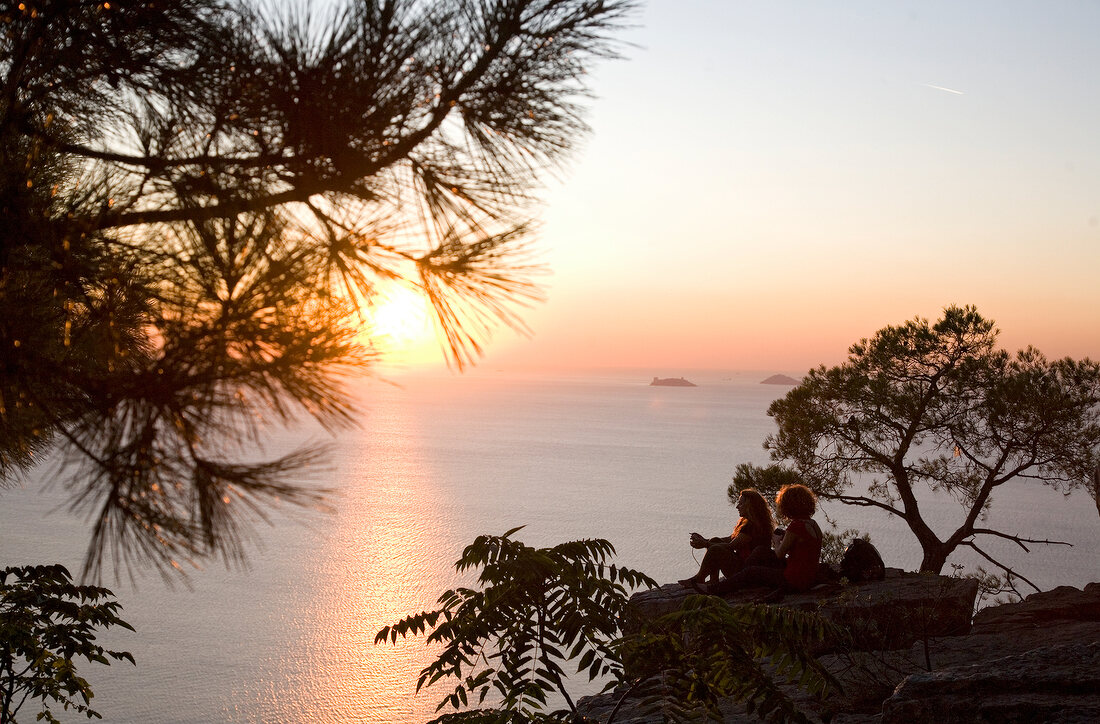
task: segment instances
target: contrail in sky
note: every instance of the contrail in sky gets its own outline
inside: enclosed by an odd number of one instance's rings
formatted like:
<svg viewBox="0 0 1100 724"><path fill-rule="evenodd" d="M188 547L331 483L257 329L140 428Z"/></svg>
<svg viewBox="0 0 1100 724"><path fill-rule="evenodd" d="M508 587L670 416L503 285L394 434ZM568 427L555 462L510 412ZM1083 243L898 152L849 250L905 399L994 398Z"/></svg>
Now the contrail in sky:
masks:
<svg viewBox="0 0 1100 724"><path fill-rule="evenodd" d="M924 86L934 89L954 94L960 95L964 95L964 92L957 90L927 83L923 83Z"/></svg>

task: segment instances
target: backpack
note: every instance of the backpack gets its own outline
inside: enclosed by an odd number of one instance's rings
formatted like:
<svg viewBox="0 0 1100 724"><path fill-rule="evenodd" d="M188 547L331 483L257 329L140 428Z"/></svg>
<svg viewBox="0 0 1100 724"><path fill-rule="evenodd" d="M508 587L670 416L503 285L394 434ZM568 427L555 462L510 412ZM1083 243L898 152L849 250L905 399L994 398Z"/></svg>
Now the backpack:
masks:
<svg viewBox="0 0 1100 724"><path fill-rule="evenodd" d="M882 580L885 576L885 567L880 554L873 544L862 538L855 538L846 548L840 564L840 574L853 583L876 580Z"/></svg>

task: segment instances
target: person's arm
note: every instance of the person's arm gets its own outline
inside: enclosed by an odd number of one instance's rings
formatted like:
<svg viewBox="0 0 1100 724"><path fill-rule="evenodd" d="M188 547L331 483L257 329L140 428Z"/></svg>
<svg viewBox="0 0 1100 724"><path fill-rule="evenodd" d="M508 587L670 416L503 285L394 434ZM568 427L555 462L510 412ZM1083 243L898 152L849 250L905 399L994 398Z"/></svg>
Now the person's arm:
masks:
<svg viewBox="0 0 1100 724"><path fill-rule="evenodd" d="M782 561L788 552L794 547L800 538L800 534L793 529L793 526L788 526L785 534L776 551L777 557Z"/></svg>
<svg viewBox="0 0 1100 724"><path fill-rule="evenodd" d="M749 531L749 526L745 526L736 536L731 538L731 543L734 549L738 551L749 550L753 549L753 539Z"/></svg>
<svg viewBox="0 0 1100 724"><path fill-rule="evenodd" d="M728 537L716 537L708 539L696 532L690 534L690 543L693 548L706 548L711 545L728 543L732 540Z"/></svg>
<svg viewBox="0 0 1100 724"><path fill-rule="evenodd" d="M814 520L809 520L798 526L792 525L788 525L786 533L775 554L782 560L787 553L801 540L807 540L816 539L821 537L821 532L819 527Z"/></svg>

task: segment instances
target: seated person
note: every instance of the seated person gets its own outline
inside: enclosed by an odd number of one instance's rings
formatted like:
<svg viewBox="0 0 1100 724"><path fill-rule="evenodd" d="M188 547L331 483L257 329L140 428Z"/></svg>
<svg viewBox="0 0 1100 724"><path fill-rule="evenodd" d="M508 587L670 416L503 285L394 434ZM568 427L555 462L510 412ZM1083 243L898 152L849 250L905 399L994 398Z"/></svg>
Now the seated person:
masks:
<svg viewBox="0 0 1100 724"><path fill-rule="evenodd" d="M696 586L704 592L721 595L743 588L754 586L770 586L781 592L798 592L807 590L812 587L816 579L822 543L822 531L812 517L816 509L816 496L808 487L796 484L782 487L776 499L776 505L779 515L790 521L775 552L779 565L755 565L747 566L721 582L707 586Z"/></svg>
<svg viewBox="0 0 1100 724"><path fill-rule="evenodd" d="M684 587L694 587L708 579L713 583L717 583L720 572L728 578L746 566L766 563L766 559L757 558L763 555L771 556L770 543L774 523L771 511L765 498L757 491L750 488L742 491L735 506L740 516L731 536L707 539L696 533L691 533L690 542L693 548L707 549L699 568L695 576L678 581Z"/></svg>

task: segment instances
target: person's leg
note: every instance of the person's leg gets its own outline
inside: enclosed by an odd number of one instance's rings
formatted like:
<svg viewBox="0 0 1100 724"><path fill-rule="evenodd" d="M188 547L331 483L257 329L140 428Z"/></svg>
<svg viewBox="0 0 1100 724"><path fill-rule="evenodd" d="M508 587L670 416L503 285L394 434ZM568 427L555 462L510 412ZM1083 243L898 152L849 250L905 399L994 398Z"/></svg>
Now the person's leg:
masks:
<svg viewBox="0 0 1100 724"><path fill-rule="evenodd" d="M678 582L687 588L703 582L709 578L712 582L717 580L722 563L730 557L737 558L731 546L727 544L714 544L707 548L697 573L688 579L683 579Z"/></svg>
<svg viewBox="0 0 1100 724"><path fill-rule="evenodd" d="M715 550L711 556L716 569L712 574L710 578L710 583L717 583L719 571L727 579L733 576L742 570L745 566L741 558L731 546L725 545L721 546L713 546L708 550L708 554L717 547L721 550Z"/></svg>
<svg viewBox="0 0 1100 724"><path fill-rule="evenodd" d="M786 583L782 568L766 566L752 566L743 568L740 572L735 575L707 588L707 592L716 595L724 595L734 591L753 586L767 586L775 588L782 588Z"/></svg>
<svg viewBox="0 0 1100 724"><path fill-rule="evenodd" d="M745 568L757 566L775 568L783 568L783 563L775 554L771 547L767 545L761 545L753 550L744 564Z"/></svg>

